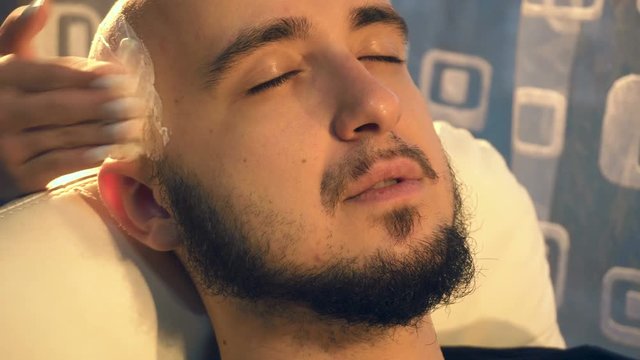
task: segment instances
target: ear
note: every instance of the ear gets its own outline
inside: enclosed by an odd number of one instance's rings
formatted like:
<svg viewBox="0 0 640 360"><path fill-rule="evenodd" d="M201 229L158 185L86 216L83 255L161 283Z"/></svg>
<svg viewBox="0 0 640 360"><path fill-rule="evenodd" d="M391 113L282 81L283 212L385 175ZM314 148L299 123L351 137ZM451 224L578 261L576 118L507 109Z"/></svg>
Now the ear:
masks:
<svg viewBox="0 0 640 360"><path fill-rule="evenodd" d="M119 223L127 233L150 248L159 251L172 251L177 249L181 243L178 235L177 226L172 215L161 204L159 200L159 190L157 186L149 183L148 178L149 171L145 171L143 161L125 161L107 160L103 165L98 176L98 183L103 202L111 214Z"/></svg>

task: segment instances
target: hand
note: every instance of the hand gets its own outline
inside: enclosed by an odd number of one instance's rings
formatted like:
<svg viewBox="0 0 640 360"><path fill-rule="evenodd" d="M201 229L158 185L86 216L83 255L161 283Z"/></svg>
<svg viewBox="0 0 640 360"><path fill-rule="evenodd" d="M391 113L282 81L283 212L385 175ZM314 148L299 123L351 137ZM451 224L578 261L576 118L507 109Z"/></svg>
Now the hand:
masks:
<svg viewBox="0 0 640 360"><path fill-rule="evenodd" d="M46 24L49 3L41 1L42 5L37 7L29 6L16 9L5 21L0 30L0 204L26 194L43 190L48 182L64 174L100 165L108 155L110 146L131 141L133 121L126 121L140 115L141 107L134 99L124 97L122 92L118 90L125 81L124 70L116 65L105 63L92 63L82 58L56 58L44 61L34 58L31 46L32 39Z"/></svg>

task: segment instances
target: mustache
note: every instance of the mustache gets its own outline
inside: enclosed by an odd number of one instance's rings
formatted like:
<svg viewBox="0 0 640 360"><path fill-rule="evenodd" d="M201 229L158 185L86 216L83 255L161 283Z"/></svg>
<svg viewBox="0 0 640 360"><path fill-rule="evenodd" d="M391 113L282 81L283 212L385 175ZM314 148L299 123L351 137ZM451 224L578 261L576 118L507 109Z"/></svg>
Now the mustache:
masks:
<svg viewBox="0 0 640 360"><path fill-rule="evenodd" d="M419 147L408 144L396 135L391 134L392 147L385 149L374 149L371 140L364 140L357 149L348 154L338 163L325 171L322 178L320 192L322 205L329 214L334 214L338 204L346 191L349 183L357 180L361 177L369 172L373 165L382 160L390 160L396 158L407 158L416 162L422 170L424 176L430 180L437 181L439 178L430 161L426 155Z"/></svg>

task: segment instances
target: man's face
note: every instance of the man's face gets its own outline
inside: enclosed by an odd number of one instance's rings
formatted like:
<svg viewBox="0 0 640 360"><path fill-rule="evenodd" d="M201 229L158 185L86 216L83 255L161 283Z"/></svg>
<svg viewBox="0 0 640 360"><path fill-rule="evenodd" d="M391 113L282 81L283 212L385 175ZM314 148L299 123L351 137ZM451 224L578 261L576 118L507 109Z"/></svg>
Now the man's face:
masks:
<svg viewBox="0 0 640 360"><path fill-rule="evenodd" d="M215 292L253 300L276 300L307 303L320 314L372 324L405 323L449 296L461 282L469 281L470 263L457 201L453 177L423 100L405 66L406 36L402 23L386 1L344 0L304 1L278 0L236 0L173 2L159 6L151 2L147 11L154 22L143 25L141 31L156 65L157 87L164 103L164 125L170 129L171 139L156 170L168 203L184 233L187 262L204 286ZM401 310L402 314L388 314L376 300ZM355 310L341 305L349 301L366 314L348 315ZM325 307L319 297L335 299ZM404 311L406 301L413 307ZM421 299L435 293L434 299Z"/></svg>

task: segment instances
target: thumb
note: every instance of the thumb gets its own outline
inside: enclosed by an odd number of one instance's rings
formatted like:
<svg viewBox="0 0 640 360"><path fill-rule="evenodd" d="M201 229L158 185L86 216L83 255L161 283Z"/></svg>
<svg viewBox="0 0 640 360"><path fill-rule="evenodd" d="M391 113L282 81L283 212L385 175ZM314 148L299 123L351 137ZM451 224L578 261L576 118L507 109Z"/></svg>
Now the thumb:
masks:
<svg viewBox="0 0 640 360"><path fill-rule="evenodd" d="M14 10L6 19L0 28L0 55L12 53L20 56L27 57L31 56L31 41L42 29L45 25L48 17L48 10L49 4L47 0L33 0L30 5L21 7Z"/></svg>

